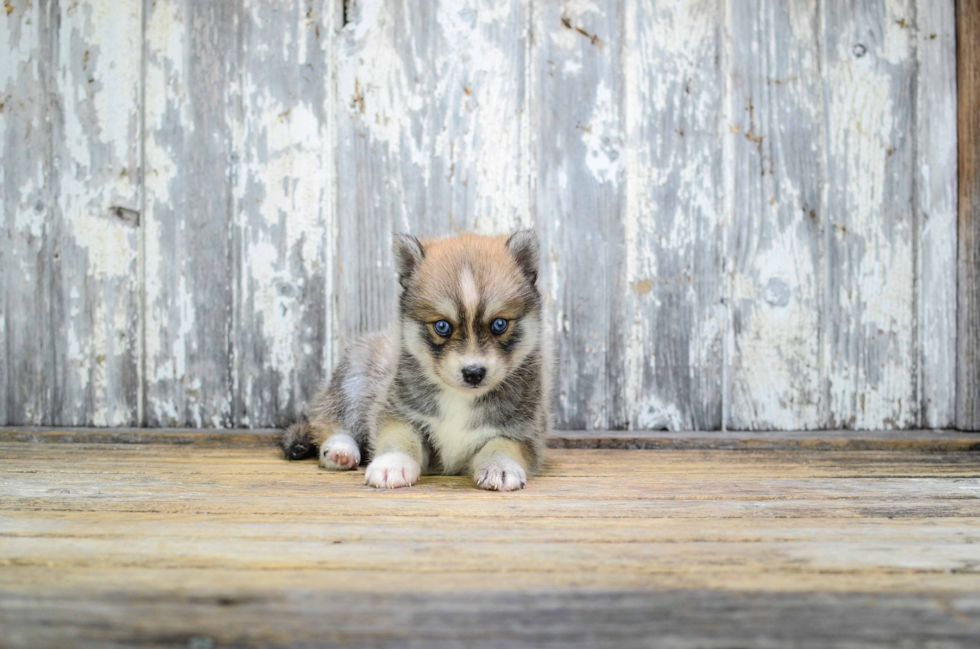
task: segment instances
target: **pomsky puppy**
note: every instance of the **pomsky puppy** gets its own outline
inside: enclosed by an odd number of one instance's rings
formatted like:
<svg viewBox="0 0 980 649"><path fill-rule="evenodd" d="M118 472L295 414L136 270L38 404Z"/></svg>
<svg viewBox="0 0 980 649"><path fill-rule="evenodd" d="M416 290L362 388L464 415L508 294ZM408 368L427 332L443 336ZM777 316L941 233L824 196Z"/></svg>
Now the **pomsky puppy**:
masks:
<svg viewBox="0 0 980 649"><path fill-rule="evenodd" d="M479 488L507 491L524 488L528 477L541 467L544 440L551 427L551 347L542 321L542 298L536 286L540 248L534 231L522 230L506 238L466 234L421 242L410 235L394 235L394 259L401 287L397 323L388 330L364 336L351 347L311 405L308 419L286 429L282 442L287 459L300 459L318 453L322 468L350 471L366 460L365 483L380 488L407 487L417 482L422 474L471 475Z"/></svg>

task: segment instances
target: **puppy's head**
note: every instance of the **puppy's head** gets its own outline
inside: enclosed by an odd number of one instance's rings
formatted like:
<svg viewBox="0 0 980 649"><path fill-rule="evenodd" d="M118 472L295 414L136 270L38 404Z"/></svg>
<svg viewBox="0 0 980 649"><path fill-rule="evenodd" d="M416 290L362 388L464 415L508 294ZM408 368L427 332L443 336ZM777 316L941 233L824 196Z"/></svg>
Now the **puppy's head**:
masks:
<svg viewBox="0 0 980 649"><path fill-rule="evenodd" d="M541 297L535 285L539 261L539 247L536 235L530 230L521 230L510 236L492 237L470 234L421 242L409 235L396 235L394 243L395 263L403 290L400 301L401 334L404 347L421 365L430 378L462 393L476 396L492 389L505 379L541 341Z"/></svg>

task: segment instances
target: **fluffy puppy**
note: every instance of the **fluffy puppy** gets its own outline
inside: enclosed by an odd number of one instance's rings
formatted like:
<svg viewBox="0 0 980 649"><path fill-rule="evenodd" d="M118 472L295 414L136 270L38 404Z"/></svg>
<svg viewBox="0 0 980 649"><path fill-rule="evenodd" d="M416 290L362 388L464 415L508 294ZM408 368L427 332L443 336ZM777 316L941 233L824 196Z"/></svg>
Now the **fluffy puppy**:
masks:
<svg viewBox="0 0 980 649"><path fill-rule="evenodd" d="M468 474L483 489L507 491L525 488L527 478L541 467L543 442L551 427L551 352L542 321L542 300L536 285L540 248L534 231L523 230L509 236L491 237L469 234L421 242L410 235L395 235L394 258L401 287L397 323L386 331L368 335L355 342L314 401L307 421L292 425L283 435L283 448L288 459L300 459L317 453L323 469L350 470L366 460L365 483L380 488L408 487L424 473L448 475Z"/></svg>

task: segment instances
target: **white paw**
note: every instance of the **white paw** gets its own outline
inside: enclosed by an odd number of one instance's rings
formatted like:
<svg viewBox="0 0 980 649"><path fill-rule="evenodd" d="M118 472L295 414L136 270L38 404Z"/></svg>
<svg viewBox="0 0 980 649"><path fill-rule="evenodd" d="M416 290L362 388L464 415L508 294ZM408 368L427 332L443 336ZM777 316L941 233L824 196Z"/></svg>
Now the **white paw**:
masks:
<svg viewBox="0 0 980 649"><path fill-rule="evenodd" d="M332 436L321 445L319 459L320 466L326 469L337 470L348 470L356 468L360 462L361 456L356 442L350 435L339 433Z"/></svg>
<svg viewBox="0 0 980 649"><path fill-rule="evenodd" d="M508 491L523 489L526 483L526 474L523 468L516 462L508 458L498 458L490 459L474 476L474 480L479 487L487 490Z"/></svg>
<svg viewBox="0 0 980 649"><path fill-rule="evenodd" d="M365 484L376 487L391 489L410 486L418 481L421 471L420 464L405 454L398 452L389 452L375 458L368 466L365 473Z"/></svg>

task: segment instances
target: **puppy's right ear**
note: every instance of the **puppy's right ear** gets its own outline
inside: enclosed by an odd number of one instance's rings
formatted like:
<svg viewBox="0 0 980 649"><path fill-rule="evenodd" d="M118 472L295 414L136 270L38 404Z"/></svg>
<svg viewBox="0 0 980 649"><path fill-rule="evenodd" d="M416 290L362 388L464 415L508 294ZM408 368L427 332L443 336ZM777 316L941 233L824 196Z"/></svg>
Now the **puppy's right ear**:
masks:
<svg viewBox="0 0 980 649"><path fill-rule="evenodd" d="M406 288L416 272L424 257L424 252L421 242L412 235L399 233L394 235L393 247L395 266L401 285Z"/></svg>

